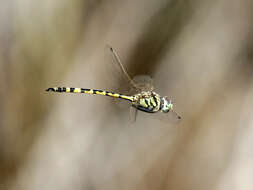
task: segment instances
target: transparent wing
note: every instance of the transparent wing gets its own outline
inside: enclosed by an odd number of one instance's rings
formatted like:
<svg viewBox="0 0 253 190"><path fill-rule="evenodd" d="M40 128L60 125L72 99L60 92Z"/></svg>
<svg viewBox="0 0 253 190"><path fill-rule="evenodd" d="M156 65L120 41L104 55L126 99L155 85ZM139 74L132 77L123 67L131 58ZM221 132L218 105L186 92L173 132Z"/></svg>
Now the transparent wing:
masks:
<svg viewBox="0 0 253 190"><path fill-rule="evenodd" d="M130 85L131 85L131 87L137 91L148 91L153 90L153 81L150 76L144 75L137 76L132 79L123 65L120 58L117 53L112 47L108 46L109 49L112 54L114 59L114 63L117 65L120 70L122 74Z"/></svg>
<svg viewBox="0 0 253 190"><path fill-rule="evenodd" d="M124 73L120 65L120 63L122 62L118 63L117 58L119 59L119 57L115 57L115 56L111 50L111 47L107 45L104 50L104 59L106 66L103 72L104 72L104 76L106 76L106 89L108 86L108 90L110 90L119 93L129 95L129 91L133 88L131 83L129 79Z"/></svg>
<svg viewBox="0 0 253 190"><path fill-rule="evenodd" d="M138 86L137 85L132 79L129 75L127 71L123 65L120 58L115 49L114 50L111 46L107 45L108 50L111 52L113 59L113 63L115 63L120 71L122 76L123 76L129 85L131 85L131 88L133 88L137 90L138 90Z"/></svg>
<svg viewBox="0 0 253 190"><path fill-rule="evenodd" d="M181 122L182 118L179 116L178 115L176 112L172 111L167 113L163 113L161 112L157 113L157 119L161 120L159 121L167 122L171 123L176 124L180 122Z"/></svg>
<svg viewBox="0 0 253 190"><path fill-rule="evenodd" d="M175 125L179 124L182 120L183 119L179 119L177 114L175 112L171 112L165 113L158 111L160 112L149 114L151 113L145 113L145 112L143 113L147 116L144 117L146 117L153 120L158 120L167 124L174 125Z"/></svg>
<svg viewBox="0 0 253 190"><path fill-rule="evenodd" d="M148 75L138 75L134 77L133 80L134 81L136 85L138 90L141 91L152 91L154 90L153 79Z"/></svg>
<svg viewBox="0 0 253 190"><path fill-rule="evenodd" d="M115 50L111 48L111 47L107 45L104 49L104 64L106 64L106 68L105 66L102 72L105 77L103 81L105 87L102 88L104 88L108 91L110 91L126 95L134 95L137 91L137 86L127 72L126 68L124 66ZM131 107L131 103L117 98L112 98L108 100L111 101L111 105L113 106L120 111L127 110ZM134 110L135 109L131 110L130 120L136 120L131 115L134 115Z"/></svg>
<svg viewBox="0 0 253 190"><path fill-rule="evenodd" d="M130 121L131 123L135 123L136 121L137 116L138 112L138 111L135 107L131 106L130 107L129 113Z"/></svg>

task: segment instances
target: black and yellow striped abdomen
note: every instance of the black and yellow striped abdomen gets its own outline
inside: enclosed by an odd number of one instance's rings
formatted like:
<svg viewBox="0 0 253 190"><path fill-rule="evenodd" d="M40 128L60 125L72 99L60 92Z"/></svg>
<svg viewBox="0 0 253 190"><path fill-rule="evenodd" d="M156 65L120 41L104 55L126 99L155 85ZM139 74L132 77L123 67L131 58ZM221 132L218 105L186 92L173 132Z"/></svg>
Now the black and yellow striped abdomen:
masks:
<svg viewBox="0 0 253 190"><path fill-rule="evenodd" d="M125 99L125 100L134 101L134 97L130 96L128 96L116 93L106 91L102 90L89 89L81 88L64 87L51 87L53 88L49 88L45 91L49 91L62 93L77 93L94 94L108 96L116 98Z"/></svg>

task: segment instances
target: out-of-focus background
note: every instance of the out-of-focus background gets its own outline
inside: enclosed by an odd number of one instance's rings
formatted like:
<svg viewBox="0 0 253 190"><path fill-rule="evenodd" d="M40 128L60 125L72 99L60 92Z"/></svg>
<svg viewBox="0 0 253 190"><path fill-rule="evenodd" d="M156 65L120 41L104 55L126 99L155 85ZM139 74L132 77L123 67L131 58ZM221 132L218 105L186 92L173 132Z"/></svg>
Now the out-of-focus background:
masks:
<svg viewBox="0 0 253 190"><path fill-rule="evenodd" d="M95 0L46 0L42 1L24 0L1 1L0 13L0 190L62 190L66 189L85 190L127 190L131 189L146 190L170 189L181 190L224 190L253 189L253 116L252 112L253 98L253 56L252 52L253 44L253 0L215 0L141 0L137 1ZM110 45L116 49L130 75L148 74L154 79L156 91L163 95L167 95L175 101L175 109L183 118L181 122L164 121L140 112L135 123L129 122L129 104L114 101L110 98L101 96L61 94L45 93L46 88L56 86L66 86L112 90L117 92L127 86L126 82L118 78L118 74L112 63L112 58L106 46Z"/></svg>

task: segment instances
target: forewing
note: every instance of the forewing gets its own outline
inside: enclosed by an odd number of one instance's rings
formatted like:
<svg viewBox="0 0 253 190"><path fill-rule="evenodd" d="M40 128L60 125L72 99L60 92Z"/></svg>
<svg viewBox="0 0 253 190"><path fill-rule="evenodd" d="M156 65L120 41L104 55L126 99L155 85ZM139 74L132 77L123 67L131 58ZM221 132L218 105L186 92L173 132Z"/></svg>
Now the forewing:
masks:
<svg viewBox="0 0 253 190"><path fill-rule="evenodd" d="M108 76L109 79L110 77L110 82L109 86L113 88L116 92L127 95L132 95L130 92L135 88L133 85L131 77L127 72L126 64L124 64L124 61L121 61L118 54L113 54L117 51L112 52L111 48L113 48L111 46L107 45L105 48L105 56L106 64L109 66L106 68L106 72Z"/></svg>
<svg viewBox="0 0 253 190"><path fill-rule="evenodd" d="M175 125L175 126L179 124L182 120L183 119L178 119L178 116L173 112L164 113L159 111L160 112L152 113L142 113L142 115L145 115L145 118L155 120L160 121L166 124L171 125Z"/></svg>
<svg viewBox="0 0 253 190"><path fill-rule="evenodd" d="M138 75L134 77L133 80L136 84L137 86L139 91L152 91L154 90L153 79L148 75Z"/></svg>
<svg viewBox="0 0 253 190"><path fill-rule="evenodd" d="M136 93L140 93L142 91L150 91L154 90L153 83L153 81L151 77L147 75L138 75L134 77L133 77L128 73L126 65L121 59L119 55L116 51L115 49L108 45L105 47L107 60L109 63L108 65L111 70L111 72L109 72L109 75L113 75L113 76L120 84L120 89L123 93L128 92L132 93L131 95Z"/></svg>
<svg viewBox="0 0 253 190"><path fill-rule="evenodd" d="M159 112L155 113L154 118L167 123L176 124L180 123L182 119L180 116L180 119L176 112L172 111L171 111L167 113Z"/></svg>

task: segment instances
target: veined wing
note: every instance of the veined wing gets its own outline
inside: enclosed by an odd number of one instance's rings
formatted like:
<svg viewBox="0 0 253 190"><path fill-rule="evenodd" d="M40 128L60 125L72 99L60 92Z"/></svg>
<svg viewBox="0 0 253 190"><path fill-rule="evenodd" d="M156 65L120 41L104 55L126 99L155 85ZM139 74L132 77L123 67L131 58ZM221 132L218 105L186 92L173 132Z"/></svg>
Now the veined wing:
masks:
<svg viewBox="0 0 253 190"><path fill-rule="evenodd" d="M134 77L133 80L135 83L138 89L138 90L143 91L152 91L154 90L153 79L148 75L138 75Z"/></svg>
<svg viewBox="0 0 253 190"><path fill-rule="evenodd" d="M182 120L183 119L178 119L178 115L174 112L162 113L160 110L159 112L153 113L149 113L143 112L139 114L136 120L138 120L139 115L146 118L147 119L155 120L160 121L166 124L171 125L175 125L179 124Z"/></svg>
<svg viewBox="0 0 253 190"><path fill-rule="evenodd" d="M153 91L154 87L153 86L153 81L151 77L147 75L138 75L132 78L128 73L126 69L122 63L120 58L115 49L114 49L110 46L108 46L109 50L112 54L113 58L114 58L113 62L117 67L119 71L120 69L120 73L123 77L126 83L128 83L133 94L134 93L139 93L142 91Z"/></svg>

